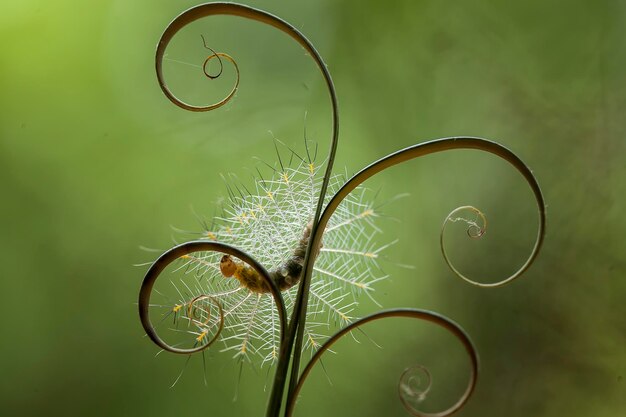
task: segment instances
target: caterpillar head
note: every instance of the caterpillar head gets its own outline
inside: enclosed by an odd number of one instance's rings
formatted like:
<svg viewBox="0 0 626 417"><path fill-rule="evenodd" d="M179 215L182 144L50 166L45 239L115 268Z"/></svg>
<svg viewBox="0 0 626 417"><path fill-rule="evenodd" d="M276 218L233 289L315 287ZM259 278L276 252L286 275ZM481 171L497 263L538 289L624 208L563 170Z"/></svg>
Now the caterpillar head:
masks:
<svg viewBox="0 0 626 417"><path fill-rule="evenodd" d="M228 278L233 276L237 270L237 266L235 262L230 255L225 255L221 258L219 266L221 274L225 277Z"/></svg>

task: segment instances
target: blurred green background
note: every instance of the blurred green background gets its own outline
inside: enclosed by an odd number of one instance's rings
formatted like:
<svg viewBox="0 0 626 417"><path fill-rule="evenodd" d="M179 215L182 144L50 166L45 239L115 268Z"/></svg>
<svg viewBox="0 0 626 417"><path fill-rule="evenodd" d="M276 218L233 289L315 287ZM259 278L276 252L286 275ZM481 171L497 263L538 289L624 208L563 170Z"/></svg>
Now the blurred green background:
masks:
<svg viewBox="0 0 626 417"><path fill-rule="evenodd" d="M481 373L475 394L460 416L613 416L626 414L625 244L624 198L626 181L624 109L626 105L626 3L618 1L439 2L432 1L350 1L300 2L260 1L248 2L282 17L306 33L324 57L336 82L340 105L341 135L335 171L351 173L394 150L425 140L461 134L492 138L513 150L534 170L548 202L548 232L542 254L525 276L503 289L481 290L456 279L443 262L438 245L440 223L457 205L477 205L490 218L489 232L480 244L466 241L461 231L450 237L452 254L461 269L492 282L517 268L530 250L537 225L536 212L529 189L514 170L496 158L473 151L457 151L425 157L381 174L365 185L379 191L380 203L407 191L411 196L385 205L381 242L399 239L381 265L392 277L377 286L376 298L385 308L407 306L431 309L458 321L471 335L481 355ZM185 363L182 357L162 354L143 336L135 302L145 269L131 265L152 260L155 254L140 250L139 245L166 250L178 236L169 226L200 230L193 211L210 217L226 191L219 174L233 172L246 182L261 160L274 161L273 136L295 147L302 145L305 111L307 132L325 154L330 130L328 98L319 73L300 47L277 30L234 18L211 18L193 25L173 42L165 72L179 95L199 103L228 90L228 76L207 86L197 69L206 54L199 35L203 33L212 47L235 56L242 71L240 90L228 107L206 114L190 114L167 102L156 82L153 59L155 45L167 23L194 1L105 1L101 2L9 0L0 4L0 213L2 217L0 287L4 302L0 350L0 415L88 415L263 415L273 369L245 366L238 385L239 368L229 355L211 351L207 366L208 386L203 386L201 359L194 357L177 386L169 388ZM465 382L467 366L459 346L441 330L400 321L372 325L367 334L384 347L344 340L324 363L332 386L322 371L316 370L303 391L296 415L406 415L397 398L396 381L404 367L418 362L430 365L436 382L430 411L453 401ZM357 315L375 311L375 305L363 301Z"/></svg>

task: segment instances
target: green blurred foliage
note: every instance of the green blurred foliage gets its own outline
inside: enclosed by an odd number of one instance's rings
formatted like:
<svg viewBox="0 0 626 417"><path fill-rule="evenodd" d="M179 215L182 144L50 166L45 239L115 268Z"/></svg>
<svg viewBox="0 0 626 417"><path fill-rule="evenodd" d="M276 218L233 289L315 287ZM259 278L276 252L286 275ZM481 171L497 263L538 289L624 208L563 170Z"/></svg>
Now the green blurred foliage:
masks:
<svg viewBox="0 0 626 417"><path fill-rule="evenodd" d="M385 154L420 141L453 135L475 135L497 140L519 154L534 170L548 201L548 233L542 254L528 273L516 283L495 291L473 288L453 276L440 258L438 232L447 213L459 205L473 204L488 215L491 229L478 249L461 235L449 237L459 267L492 281L512 271L530 251L537 221L530 192L512 168L492 157L469 151L431 156L399 166L367 182L383 202L408 191L411 195L383 207L391 220L384 224L386 242L398 238L383 267L392 277L377 287L376 299L386 307L409 306L431 309L454 319L469 332L480 352L482 373L474 396L461 416L610 416L626 414L625 245L626 223L623 214L626 175L623 109L626 105L626 3L617 1L401 1L285 2L265 1L250 2L285 18L309 36L325 58L336 82L340 102L341 132L336 171L350 174ZM199 34L205 34L211 45L236 57L242 71L241 88L231 105L209 114L189 114L171 105L159 91L153 68L154 47L167 22L194 2L109 1L105 2L10 0L0 4L0 177L2 229L2 319L0 414L26 416L53 415L263 415L273 369L245 366L239 383L239 367L228 354L208 353L206 387L202 381L202 361L194 356L177 387L169 388L186 359L165 354L152 358L158 350L143 336L135 305L144 268L131 266L154 258L139 245L165 250L179 237L168 225L199 230L193 210L210 218L225 188L219 174L232 172L248 182L259 159L273 161L273 135L295 147L302 144L305 111L307 131L325 153L330 129L327 93L313 64L293 42L271 28L235 19L215 18L193 25L172 47L171 58L197 65L204 55ZM367 334L384 348L376 348L365 338L344 341L324 363L332 383L317 369L303 391L297 415L406 415L397 400L396 381L404 366L422 362L432 366L437 392L429 408L449 403L461 389L468 369L458 345L448 336L426 325L373 325ZM189 98L201 101L213 93L190 65L172 63L166 70ZM363 301L359 315L377 308Z"/></svg>

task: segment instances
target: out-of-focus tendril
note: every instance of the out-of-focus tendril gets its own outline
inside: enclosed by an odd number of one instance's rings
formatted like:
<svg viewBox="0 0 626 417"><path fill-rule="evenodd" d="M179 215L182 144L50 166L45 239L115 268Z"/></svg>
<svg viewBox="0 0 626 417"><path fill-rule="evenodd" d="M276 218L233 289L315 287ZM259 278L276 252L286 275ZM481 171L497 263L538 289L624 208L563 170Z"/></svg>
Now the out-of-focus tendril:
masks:
<svg viewBox="0 0 626 417"><path fill-rule="evenodd" d="M194 298L189 302L187 310L187 315L191 321L195 324L199 326L207 326L211 319L211 313L210 309L205 311L203 308L196 305L201 302L207 300L211 303L215 304L219 308L220 326L220 332L223 325L223 309L221 303L216 299L212 296L208 295L199 295ZM202 313L206 314L206 318L202 319ZM200 315L199 316L198 311L201 311Z"/></svg>
<svg viewBox="0 0 626 417"><path fill-rule="evenodd" d="M450 319L430 311L415 309L393 309L391 310L383 310L355 321L343 328L326 341L317 351L303 370L295 388L287 403L287 416L293 415L297 396L315 364L320 360L323 354L327 351L340 339L352 331L368 323L375 321L393 317L414 319L430 322L442 327L454 336L462 345L469 357L471 371L465 391L457 401L446 410L434 413L421 412L412 406L409 407L400 393L404 405L413 415L421 417L443 417L451 415L463 407L470 397L475 387L479 365L479 360L477 352L470 338L461 327ZM401 377L401 382L408 372L405 372ZM426 369L426 374L430 375Z"/></svg>
<svg viewBox="0 0 626 417"><path fill-rule="evenodd" d="M233 3L207 3L190 8L174 19L165 30L157 46L155 61L158 82L165 95L172 103L186 110L198 112L213 110L225 104L233 97L239 85L239 68L231 56L208 47L203 37L204 46L212 52L204 61L202 70L210 80L222 75L224 58L232 63L236 72L236 82L230 93L219 102L205 106L197 106L183 102L170 91L164 79L162 65L166 48L176 33L194 21L211 15L229 15L254 20L278 29L297 41L314 60L325 80L330 98L332 115L332 133L326 168L315 213L311 221L311 236L307 246L302 275L290 322L287 327L285 306L280 292L263 267L246 253L233 247L213 241L196 241L177 246L163 254L151 267L145 277L140 291L139 302L140 317L145 330L152 341L165 350L177 353L191 353L207 348L203 345L193 349L181 349L168 345L160 339L150 321L148 310L152 288L158 276L170 263L184 255L196 251L216 251L232 255L256 269L266 282L276 303L280 325L280 349L274 381L267 409L267 416L279 416L288 372L291 363L286 413L291 416L298 395L307 376L324 352L342 336L365 323L388 317L403 317L430 321L443 327L454 335L465 347L471 362L471 374L466 390L460 399L447 410L432 414L420 412L413 405L412 374L406 370L400 382L400 394L404 405L413 415L438 417L447 416L459 410L469 398L475 387L478 368L478 356L468 336L456 323L435 313L413 309L402 309L382 311L356 321L340 330L319 348L300 374L300 359L310 284L314 261L313 248L320 248L323 233L330 218L342 201L359 185L372 176L390 167L421 156L454 149L474 149L491 153L507 161L521 173L533 192L539 212L539 225L535 245L525 263L511 276L495 284L480 284L467 279L451 265L444 250L444 258L453 271L466 280L482 287L500 286L511 281L523 273L535 259L542 244L545 232L545 204L538 184L529 168L513 153L497 143L475 137L456 137L435 140L415 145L391 154L369 165L346 182L324 208L324 199L330 178L338 141L338 109L335 89L329 72L322 58L310 41L297 29L283 20L264 11ZM475 222L468 229L469 237L481 237L487 221L479 210L470 208L483 219L482 227ZM212 59L218 59L221 70L215 75L209 74L207 67ZM446 219L443 228L450 222L455 222L456 209ZM188 305L188 315L193 316L193 304L199 302L198 298ZM221 320L223 324L223 314L218 301ZM212 297L208 293L200 297ZM424 368L413 368L427 372ZM441 242L443 247L443 230Z"/></svg>
<svg viewBox="0 0 626 417"><path fill-rule="evenodd" d="M398 385L398 392L402 403L409 412L414 415L419 415L418 405L425 400L432 386L432 378L430 373L427 368L421 365L415 365L406 369L401 376Z"/></svg>

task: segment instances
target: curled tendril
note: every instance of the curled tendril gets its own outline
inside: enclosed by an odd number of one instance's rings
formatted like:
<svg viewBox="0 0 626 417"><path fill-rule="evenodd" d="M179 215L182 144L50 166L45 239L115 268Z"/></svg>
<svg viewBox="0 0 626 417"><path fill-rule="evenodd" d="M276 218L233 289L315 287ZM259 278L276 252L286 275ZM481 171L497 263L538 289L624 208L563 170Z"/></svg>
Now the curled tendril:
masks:
<svg viewBox="0 0 626 417"><path fill-rule="evenodd" d="M168 99L177 106L190 111L199 112L210 111L221 107L230 101L235 94L238 88L240 80L240 72L236 61L228 54L216 51L208 46L203 35L201 35L204 47L212 52L204 61L202 67L203 72L206 77L211 80L219 78L223 72L223 63L221 58L224 58L232 63L235 70L235 82L230 92L222 99L210 105L198 106L187 103L178 98L168 87L163 74L162 65L166 46L176 32L182 28L182 26L175 28L166 38L167 30L163 35L157 47L156 65L157 77L160 87ZM212 59L218 59L220 67L219 72L215 75L211 75L208 71L208 65ZM175 20L168 29L172 28L172 24L176 22Z"/></svg>
<svg viewBox="0 0 626 417"><path fill-rule="evenodd" d="M201 315L197 315L196 304L206 300L217 305L220 317L217 331L209 342L190 349L184 349L169 345L158 335L150 319L149 310L151 293L158 277L168 265L180 258L193 252L200 252L215 251L234 256L254 268L267 284L275 301L279 320L281 341L285 340L286 322L286 311L282 295L264 267L253 258L241 250L220 242L210 241L192 241L174 247L163 254L152 264L143 280L139 295L139 309L140 319L146 333L155 344L167 351L179 354L189 354L198 352L205 349L217 339L223 328L224 320L224 314L221 304L212 295L201 295L195 298L188 304L187 310L188 318L201 326L206 326L211 318L207 312L207 318L203 320Z"/></svg>
<svg viewBox="0 0 626 417"><path fill-rule="evenodd" d="M223 325L223 309L221 303L213 296L203 294L194 298L189 302L187 310L187 315L193 323L199 326L206 327L211 320L211 313L210 308L205 310L204 308L196 305L201 302L207 300L218 307L220 320L219 322L220 332Z"/></svg>
<svg viewBox="0 0 626 417"><path fill-rule="evenodd" d="M332 347L339 339L361 326L374 321L393 317L406 318L427 321L442 327L453 335L463 346L470 359L471 370L466 389L460 398L449 408L440 412L432 413L422 412L412 407L408 408L414 416L423 417L443 417L451 415L463 407L470 397L475 387L479 365L477 352L470 338L460 326L448 318L429 311L416 309L393 309L378 312L360 319L344 327L327 340L317 351L304 369L293 392L293 395L289 397L287 405L287 416L292 416L297 396L315 364L320 360L322 355ZM401 380L406 376L411 377L410 372L405 371ZM421 367L428 375L430 384L430 375L425 368ZM400 393L403 404L405 400Z"/></svg>
<svg viewBox="0 0 626 417"><path fill-rule="evenodd" d="M398 385L398 390L400 399L405 408L413 415L419 415L419 411L417 409L417 405L425 400L431 388L432 382L432 378L430 373L427 368L421 365L415 365L408 368L401 375Z"/></svg>
<svg viewBox="0 0 626 417"><path fill-rule="evenodd" d="M236 75L236 80L234 85L228 95L220 101L210 105L197 108L202 110L196 110L199 111L206 111L215 109L220 107L224 105L229 102L236 92L239 85L240 75L238 66L235 60L229 55L225 53L216 52L211 49L214 53L206 58L202 66L204 75L208 78L212 80L218 78L222 74L223 68L222 60L219 58L221 57L225 58L232 63L235 69ZM208 73L207 67L210 61L215 58L217 58L220 64L220 70L217 75L212 75Z"/></svg>
<svg viewBox="0 0 626 417"><path fill-rule="evenodd" d="M210 79L216 79L222 74L223 70L223 63L220 57L220 54L213 49L206 45L206 41L203 35L201 35L203 42L203 46L207 49L214 53L206 58L203 64L203 71L206 77ZM217 58L220 66L219 72L215 75L210 75L207 70L207 65L212 58ZM236 65L233 59L230 60Z"/></svg>
<svg viewBox="0 0 626 417"><path fill-rule="evenodd" d="M530 169L512 152L503 146L495 142L480 138L470 137L455 137L435 140L414 145L391 154L373 163L356 174L335 194L325 209L320 220L320 230L324 230L330 218L343 199L358 186L369 178L382 171L393 166L409 160L430 154L455 149L475 149L493 154L505 160L518 170L527 182L535 198L539 218L537 234L534 246L526 261L518 270L508 277L496 283L481 283L470 280L453 267L448 258L443 245L443 232L447 223L456 221L454 217L460 210L471 210L481 219L482 225L478 225L474 220L469 222L468 236L476 238L484 235L487 223L486 218L480 210L470 206L459 207L447 216L441 232L440 241L444 258L452 270L463 279L475 285L482 287L495 287L505 285L522 275L530 266L538 254L544 240L546 223L545 204L540 187ZM311 245L317 245L321 238L321 233L317 232L311 240Z"/></svg>
<svg viewBox="0 0 626 417"><path fill-rule="evenodd" d="M444 237L446 228L449 223L464 222L468 225L466 233L470 238L475 239L482 237L486 232L487 224L487 220L484 214L478 209L472 206L463 206L455 209L447 216L443 223L440 234L440 246L444 260L448 266L456 275L472 285L483 287L494 287L503 285L511 281L515 276L507 278L498 282L492 283L485 283L477 282L469 278L460 272L452 263L445 248L445 244ZM461 211L469 211L475 214L477 218L473 220L457 216ZM476 222L480 219L480 225Z"/></svg>
<svg viewBox="0 0 626 417"><path fill-rule="evenodd" d="M195 340L200 343L202 349L206 349L214 343L220 335L224 325L224 313L221 303L213 297L209 295L201 295L196 297L188 304L187 315L190 321L203 330ZM210 339L206 339L209 333L209 324L211 321L211 312L210 307L207 309L197 306L196 304L206 300L218 307L218 318L217 329L214 334Z"/></svg>
<svg viewBox="0 0 626 417"><path fill-rule="evenodd" d="M472 206L463 206L455 209L449 214L444 221L441 231L441 241L443 244L443 234L448 223L453 223L461 221L467 223L468 227L467 230L467 234L469 237L474 239L482 237L486 232L487 224L487 220L484 214L478 209ZM454 217L459 213L463 211L470 211L475 214L477 218L473 220L467 219L463 217ZM482 224L480 225L477 223L478 217ZM445 255L445 249L444 251L444 257Z"/></svg>

